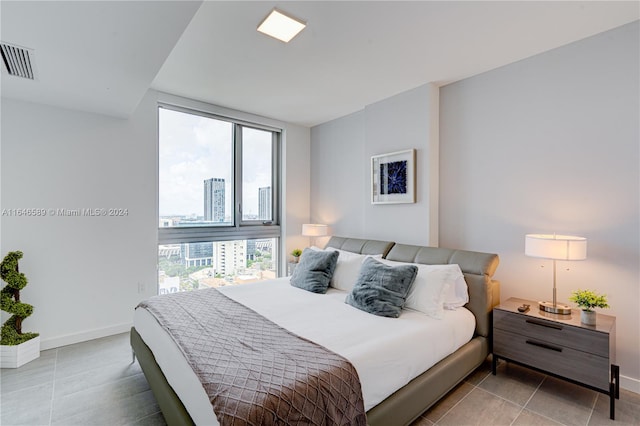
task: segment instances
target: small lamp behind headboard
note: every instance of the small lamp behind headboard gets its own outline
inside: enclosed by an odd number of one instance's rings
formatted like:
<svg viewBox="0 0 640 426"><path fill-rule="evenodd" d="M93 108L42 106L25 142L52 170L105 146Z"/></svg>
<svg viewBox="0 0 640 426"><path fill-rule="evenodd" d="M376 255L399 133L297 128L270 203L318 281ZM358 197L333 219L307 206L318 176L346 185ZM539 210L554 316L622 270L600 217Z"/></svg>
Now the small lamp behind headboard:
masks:
<svg viewBox="0 0 640 426"><path fill-rule="evenodd" d="M328 235L328 226L323 224L303 224L302 229L302 235L305 236L312 237L312 244L315 244L315 238Z"/></svg>

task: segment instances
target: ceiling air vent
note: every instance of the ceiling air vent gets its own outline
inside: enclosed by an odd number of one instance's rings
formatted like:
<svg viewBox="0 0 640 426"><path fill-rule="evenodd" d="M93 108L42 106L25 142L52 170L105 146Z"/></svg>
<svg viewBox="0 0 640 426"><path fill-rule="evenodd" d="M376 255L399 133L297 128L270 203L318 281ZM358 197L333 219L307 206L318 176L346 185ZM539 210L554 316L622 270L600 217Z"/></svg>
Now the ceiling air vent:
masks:
<svg viewBox="0 0 640 426"><path fill-rule="evenodd" d="M35 79L33 64L33 50L31 49L9 44L4 42L0 42L0 51L4 65L10 76L11 75L21 77L33 80Z"/></svg>

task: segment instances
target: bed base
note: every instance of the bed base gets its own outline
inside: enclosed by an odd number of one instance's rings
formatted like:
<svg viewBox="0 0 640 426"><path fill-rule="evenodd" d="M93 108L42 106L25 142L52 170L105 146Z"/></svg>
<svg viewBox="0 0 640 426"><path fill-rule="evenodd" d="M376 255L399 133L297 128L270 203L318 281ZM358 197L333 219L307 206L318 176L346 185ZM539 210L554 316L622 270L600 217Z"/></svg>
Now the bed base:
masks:
<svg viewBox="0 0 640 426"><path fill-rule="evenodd" d="M489 346L486 338L477 336L455 352L435 365L366 413L368 426L383 426L406 425L410 424L424 412L438 401L479 366L484 362L489 352ZM132 327L130 336L131 344L136 357L151 388L166 421L169 426L182 425L186 426L195 424L177 395L169 384L157 363L151 351L134 328Z"/></svg>
<svg viewBox="0 0 640 426"><path fill-rule="evenodd" d="M492 310L499 302L499 282L491 279L498 264L498 256L493 254L429 247L412 246L380 241L345 238L333 236L327 245L363 254L381 254L391 260L432 264L456 263L460 265L468 285L470 301L466 306L476 317L476 332L472 340L413 380L367 412L367 423L371 426L396 426L408 425L438 401L484 362L491 351L491 334ZM158 365L152 352L135 329L131 328L131 346L156 398L168 426L194 425L193 421L177 395L172 388Z"/></svg>
<svg viewBox="0 0 640 426"><path fill-rule="evenodd" d="M156 361L151 349L146 344L133 326L130 333L130 340L133 351L156 399L168 426L179 425L187 426L195 424L184 406L178 396L170 385Z"/></svg>
<svg viewBox="0 0 640 426"><path fill-rule="evenodd" d="M367 423L371 426L402 425L409 425L423 413L436 403L485 361L488 354L488 342L486 338L478 336L441 361L397 391L382 402L367 412Z"/></svg>

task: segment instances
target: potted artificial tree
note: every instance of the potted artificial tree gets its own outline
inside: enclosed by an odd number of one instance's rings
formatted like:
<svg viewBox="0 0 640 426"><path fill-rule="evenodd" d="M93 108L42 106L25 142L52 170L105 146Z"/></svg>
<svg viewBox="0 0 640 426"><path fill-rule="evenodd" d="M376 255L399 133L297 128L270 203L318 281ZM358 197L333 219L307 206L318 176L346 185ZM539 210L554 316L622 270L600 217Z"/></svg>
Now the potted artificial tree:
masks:
<svg viewBox="0 0 640 426"><path fill-rule="evenodd" d="M40 338L38 333L22 333L22 321L33 313L33 306L20 301L20 292L28 283L24 274L19 272L18 263L24 253L17 251L8 253L0 264L0 276L7 284L0 292L0 309L13 315L1 327L0 350L1 368L16 368L40 356Z"/></svg>
<svg viewBox="0 0 640 426"><path fill-rule="evenodd" d="M580 289L573 292L569 300L577 304L581 310L581 322L587 325L596 325L596 313L592 308L609 308L607 301L606 295L600 295L590 290L580 290Z"/></svg>

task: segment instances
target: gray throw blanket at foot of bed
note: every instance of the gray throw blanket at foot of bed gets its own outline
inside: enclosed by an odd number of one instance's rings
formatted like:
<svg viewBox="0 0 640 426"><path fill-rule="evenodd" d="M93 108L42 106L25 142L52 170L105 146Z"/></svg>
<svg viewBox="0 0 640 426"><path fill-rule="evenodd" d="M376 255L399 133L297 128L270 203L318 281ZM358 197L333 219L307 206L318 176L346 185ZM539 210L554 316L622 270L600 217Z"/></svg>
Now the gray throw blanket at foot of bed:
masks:
<svg viewBox="0 0 640 426"><path fill-rule="evenodd" d="M367 425L360 383L355 368L344 358L315 343L297 336L213 288L150 298L138 305L147 309L180 347L208 395L220 425Z"/></svg>

